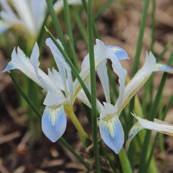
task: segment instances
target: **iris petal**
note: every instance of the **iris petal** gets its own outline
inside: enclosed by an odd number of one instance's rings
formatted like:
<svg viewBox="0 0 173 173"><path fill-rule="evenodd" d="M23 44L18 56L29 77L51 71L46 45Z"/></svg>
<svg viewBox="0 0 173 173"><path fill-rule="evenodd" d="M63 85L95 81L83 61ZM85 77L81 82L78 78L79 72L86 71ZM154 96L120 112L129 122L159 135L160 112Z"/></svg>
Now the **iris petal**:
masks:
<svg viewBox="0 0 173 173"><path fill-rule="evenodd" d="M101 137L106 145L117 154L119 153L124 143L124 133L121 123L119 119L115 119L117 120L113 120L111 126L113 127L111 127L107 125L106 126L106 122L100 122L99 126Z"/></svg>
<svg viewBox="0 0 173 173"><path fill-rule="evenodd" d="M53 142L56 142L64 133L66 129L67 121L66 115L62 107L57 109L51 108L46 107L43 114L42 119L42 130L46 137Z"/></svg>
<svg viewBox="0 0 173 173"><path fill-rule="evenodd" d="M119 46L108 45L108 46L112 51L113 49L114 55L115 55L117 59L121 60L125 60L128 59L128 55L126 51L122 48L118 47Z"/></svg>
<svg viewBox="0 0 173 173"><path fill-rule="evenodd" d="M106 60L104 61L99 65L98 64L97 73L98 75L102 85L103 89L106 99L107 102L110 102L110 91L109 80L106 64Z"/></svg>

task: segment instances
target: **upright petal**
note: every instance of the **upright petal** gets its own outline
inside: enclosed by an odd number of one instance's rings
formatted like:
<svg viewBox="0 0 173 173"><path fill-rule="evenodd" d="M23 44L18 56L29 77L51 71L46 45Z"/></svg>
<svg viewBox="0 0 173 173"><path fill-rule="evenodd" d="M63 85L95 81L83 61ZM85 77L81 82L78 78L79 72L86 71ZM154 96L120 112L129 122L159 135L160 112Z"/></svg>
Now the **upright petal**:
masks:
<svg viewBox="0 0 173 173"><path fill-rule="evenodd" d="M48 69L48 75L49 77L52 81L57 89L60 90L64 91L64 84L62 80L61 74L54 68L50 69Z"/></svg>
<svg viewBox="0 0 173 173"><path fill-rule="evenodd" d="M100 70L98 69L102 63L105 64L109 58L110 59L114 65L113 67L115 71L115 68L117 73L119 71L119 68L116 67L119 67L121 65L119 61L119 60L123 60L128 58L127 52L123 49L115 46L105 45L101 40L97 39L96 38L96 43L94 47L95 68L100 73ZM89 55L87 54L83 60L81 66L81 71L80 75L84 81L88 80L89 76L89 70L90 66L89 65ZM79 82L77 79L74 84L74 90L79 90L80 86ZM108 100L108 82L105 87L103 84L105 94ZM105 80L106 81L108 80L105 74L104 73L104 77L100 78L101 81ZM98 74L99 75L101 76L101 74Z"/></svg>
<svg viewBox="0 0 173 173"><path fill-rule="evenodd" d="M33 35L37 34L36 33L36 29L33 21L32 12L30 8L31 8L29 2L30 1L24 0L12 0L13 5L15 8L17 12L21 19L22 19L23 23L28 31Z"/></svg>
<svg viewBox="0 0 173 173"><path fill-rule="evenodd" d="M117 118L113 118L115 119L112 119L108 121L102 121L102 119L99 123L100 134L102 139L107 146L113 151L117 154L119 153L123 146L124 142L124 133L120 120Z"/></svg>
<svg viewBox="0 0 173 173"><path fill-rule="evenodd" d="M50 91L48 91L46 96L44 100L44 103L43 104L50 107L56 107L62 105L66 100L65 96L63 95L61 91L54 92Z"/></svg>
<svg viewBox="0 0 173 173"><path fill-rule="evenodd" d="M31 0L31 9L32 13L33 21L35 25L36 30L37 34L40 30L46 15L46 1L44 0Z"/></svg>
<svg viewBox="0 0 173 173"><path fill-rule="evenodd" d="M127 85L125 88L124 92L122 97L123 99L121 103L118 108L119 109L118 112L122 112L121 111L128 103L131 99L139 90L146 82L151 75L153 71L154 72L156 68L156 60L154 56L150 53L149 55L148 53L145 59L145 62L143 66L135 75L132 79Z"/></svg>
<svg viewBox="0 0 173 173"><path fill-rule="evenodd" d="M29 59L30 58L27 58L23 51L18 47L17 49L13 49L13 51L11 57L12 58L10 62L7 65L4 70L4 72L8 72L12 70L17 69L21 71L30 78L34 81L40 85L40 81L38 79L32 64L31 63Z"/></svg>
<svg viewBox="0 0 173 173"><path fill-rule="evenodd" d="M42 119L42 123L41 121L42 126L42 130L46 137L53 142L56 142L64 133L66 129L67 122L67 118L63 108L62 107L58 108L50 108L46 107L43 114Z"/></svg>
<svg viewBox="0 0 173 173"><path fill-rule="evenodd" d="M107 102L110 102L110 89L109 80L106 64L106 59L104 62L99 65L98 64L97 73L101 82L101 84L103 88L103 89L106 99Z"/></svg>
<svg viewBox="0 0 173 173"><path fill-rule="evenodd" d="M39 69L38 68L40 64L39 61L39 57L40 53L39 52L39 48L37 43L35 43L33 48L32 51L31 55L30 60L35 69Z"/></svg>
<svg viewBox="0 0 173 173"><path fill-rule="evenodd" d="M96 70L98 66L99 65L103 62L104 62L109 59L112 61L113 59L122 60L128 59L128 55L126 51L124 49L120 48L119 48L116 46L105 45L101 40L97 39L96 38L96 43L94 47L94 51L95 65ZM81 67L82 71L86 71L89 70L89 55L86 55L82 62L82 63Z"/></svg>
<svg viewBox="0 0 173 173"><path fill-rule="evenodd" d="M64 58L64 57L60 51L55 44L51 38L47 38L46 40L46 44L49 48L50 49L52 54L53 54L54 59L59 70L60 72L62 68L63 68L63 69L67 67L65 66L68 66ZM59 40L56 41L59 42Z"/></svg>
<svg viewBox="0 0 173 173"><path fill-rule="evenodd" d="M73 82L71 73L71 69L70 67L65 60L64 56L62 54L57 47L51 38L47 38L49 39L46 39L46 43L47 45L50 49L53 55L57 66L61 77L62 82L63 80L64 87L64 91L67 95L71 97L73 90L73 84L72 84ZM58 39L57 42L60 42Z"/></svg>
<svg viewBox="0 0 173 173"><path fill-rule="evenodd" d="M4 23L6 23L6 25L10 26L14 24L19 24L20 22L18 18L8 3L8 1L6 0L0 0L0 2L2 9L0 13L0 15Z"/></svg>

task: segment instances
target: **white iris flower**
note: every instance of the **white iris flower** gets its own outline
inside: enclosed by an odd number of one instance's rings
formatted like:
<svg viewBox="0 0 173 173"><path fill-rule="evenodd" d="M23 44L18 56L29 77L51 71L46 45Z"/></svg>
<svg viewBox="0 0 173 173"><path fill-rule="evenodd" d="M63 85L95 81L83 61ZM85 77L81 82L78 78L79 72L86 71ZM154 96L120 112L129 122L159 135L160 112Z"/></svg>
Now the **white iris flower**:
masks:
<svg viewBox="0 0 173 173"><path fill-rule="evenodd" d="M6 31L8 29L12 27L22 27L25 31L26 29L28 33L34 37L37 35L40 30L46 14L46 4L45 0L11 0L10 2L7 0L0 0L0 4L2 8L1 12L0 13L1 18L0 23L0 32ZM11 3L12 7L10 5ZM13 9L14 7L14 11Z"/></svg>
<svg viewBox="0 0 173 173"><path fill-rule="evenodd" d="M122 49L116 47L116 54L110 48L110 46L107 46L102 42L98 40L97 41L94 49L96 62L99 58L99 60L106 58L96 69L104 90L106 101L102 104L97 100L98 109L100 113L99 122L100 135L106 145L112 150L116 153L119 153L124 143L124 133L119 117L122 111L126 106L129 102L137 93L146 82L149 78L153 72L160 71L164 72L173 73L173 68L166 65L156 63L156 60L152 53L147 54L145 58L145 62L143 66L127 84L125 84L127 72L121 65L119 60L127 59L128 57L127 53ZM112 66L113 70L119 78L119 97L114 105L110 103L110 95L109 82L107 74L106 63L106 59L110 59L112 62ZM150 123L146 119L144 122L138 118L139 122L143 128L153 129L158 130L163 125L159 123L154 126L154 122ZM171 132L165 130L165 134ZM163 128L161 128L160 131L163 131ZM152 127L153 124L153 128Z"/></svg>
<svg viewBox="0 0 173 173"><path fill-rule="evenodd" d="M4 72L8 72L12 70L17 69L24 73L28 77L38 84L42 88L47 92L46 97L44 101L45 109L43 113L42 120L42 129L44 134L53 142L57 141L64 133L66 128L67 120L66 113L64 110L64 105L68 104L69 105L73 104L72 100L74 88L73 90L73 81L71 73L71 69L64 59L63 55L60 52L56 47L52 40L49 37L46 41L47 46L49 47L54 57L58 70L53 68L48 70L48 74L47 74L39 68L39 49L36 43L34 47L30 58L28 58L20 48L14 49L12 53L12 58L4 70Z"/></svg>
<svg viewBox="0 0 173 173"><path fill-rule="evenodd" d="M21 28L35 38L38 34L39 33L46 15L46 9L47 9L45 0L10 0L12 1L4 0L0 0L0 5L2 9L0 12L0 32L4 32L10 28L16 28L20 29ZM59 0L55 3L54 8L56 12L59 12L63 7L63 0ZM70 0L68 1L69 5L79 5L81 4L81 0Z"/></svg>

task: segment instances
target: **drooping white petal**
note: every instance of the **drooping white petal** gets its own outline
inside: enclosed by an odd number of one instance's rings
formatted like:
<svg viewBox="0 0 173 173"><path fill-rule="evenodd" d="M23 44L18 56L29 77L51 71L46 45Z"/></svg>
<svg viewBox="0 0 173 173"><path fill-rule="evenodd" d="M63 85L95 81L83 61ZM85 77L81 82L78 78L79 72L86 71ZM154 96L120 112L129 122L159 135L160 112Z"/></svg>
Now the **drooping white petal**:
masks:
<svg viewBox="0 0 173 173"><path fill-rule="evenodd" d="M95 66L96 70L98 66L99 65L103 62L105 62L105 60L110 59L112 61L114 59L123 60L128 59L128 55L126 51L125 50L121 48L117 48L116 46L105 45L101 40L97 39L96 38L96 43L94 47L94 52L95 64L96 68ZM86 55L82 62L82 63L81 67L82 71L86 71L89 70L89 55Z"/></svg>
<svg viewBox="0 0 173 173"><path fill-rule="evenodd" d="M41 126L42 124L42 130L46 137L53 142L56 142L64 133L66 129L67 122L67 118L63 108L61 107L56 109L54 108L50 108L46 107L43 114L42 119Z"/></svg>
<svg viewBox="0 0 173 173"><path fill-rule="evenodd" d="M109 45L107 45L114 53L115 58L118 58L120 60L124 60L128 59L128 55L126 51L123 49L117 46Z"/></svg>
<svg viewBox="0 0 173 173"><path fill-rule="evenodd" d="M128 136L128 140L127 143L129 144L132 140L141 130L145 129L154 131L162 133L168 135L173 136L173 125L166 123L166 122L155 119L156 120L152 121L142 118L138 116L135 115L137 114L133 114L133 115L137 120L137 121L133 126L130 131Z"/></svg>
<svg viewBox="0 0 173 173"><path fill-rule="evenodd" d="M100 120L99 125L100 134L102 139L107 146L113 151L117 154L119 153L123 146L124 142L124 133L120 120L117 118L113 119L112 119L108 121L104 121Z"/></svg>
<svg viewBox="0 0 173 173"><path fill-rule="evenodd" d="M159 121L155 119L154 122L152 121L147 120L139 117L140 116L135 116L135 117L138 121L138 122L144 130L145 129L152 130L158 132L172 136L173 136L173 125L165 123L164 121L159 120Z"/></svg>

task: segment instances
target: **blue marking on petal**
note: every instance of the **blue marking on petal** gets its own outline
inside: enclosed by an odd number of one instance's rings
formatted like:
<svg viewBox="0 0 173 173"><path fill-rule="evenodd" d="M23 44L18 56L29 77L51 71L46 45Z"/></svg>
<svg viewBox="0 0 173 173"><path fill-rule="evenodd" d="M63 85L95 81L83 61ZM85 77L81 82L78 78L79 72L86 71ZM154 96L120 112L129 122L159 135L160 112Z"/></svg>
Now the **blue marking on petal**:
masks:
<svg viewBox="0 0 173 173"><path fill-rule="evenodd" d="M42 130L46 137L53 142L56 142L64 133L66 129L67 122L67 118L65 113L63 109L64 108L57 108L56 110L56 114L55 114L56 116L54 124L51 119L51 116L55 116L50 114L52 114L51 109L55 109L53 108L45 108L42 118Z"/></svg>
<svg viewBox="0 0 173 173"><path fill-rule="evenodd" d="M15 69L16 68L13 64L9 62L3 71L4 72L10 72L10 71Z"/></svg>
<svg viewBox="0 0 173 173"><path fill-rule="evenodd" d="M161 64L160 63L159 70L159 71L168 72L169 73L173 73L173 67L167 65Z"/></svg>
<svg viewBox="0 0 173 173"><path fill-rule="evenodd" d="M113 119L111 123L113 130L113 135L112 132L111 133L110 128L108 128L108 124L105 124L108 122L100 122L99 126L101 137L105 144L112 150L117 154L118 154L123 146L124 142L124 133L121 123L119 119L114 120Z"/></svg>
<svg viewBox="0 0 173 173"><path fill-rule="evenodd" d="M113 50L116 57L120 60L124 60L128 59L128 55L126 51L124 49L117 46L108 45L109 48Z"/></svg>

